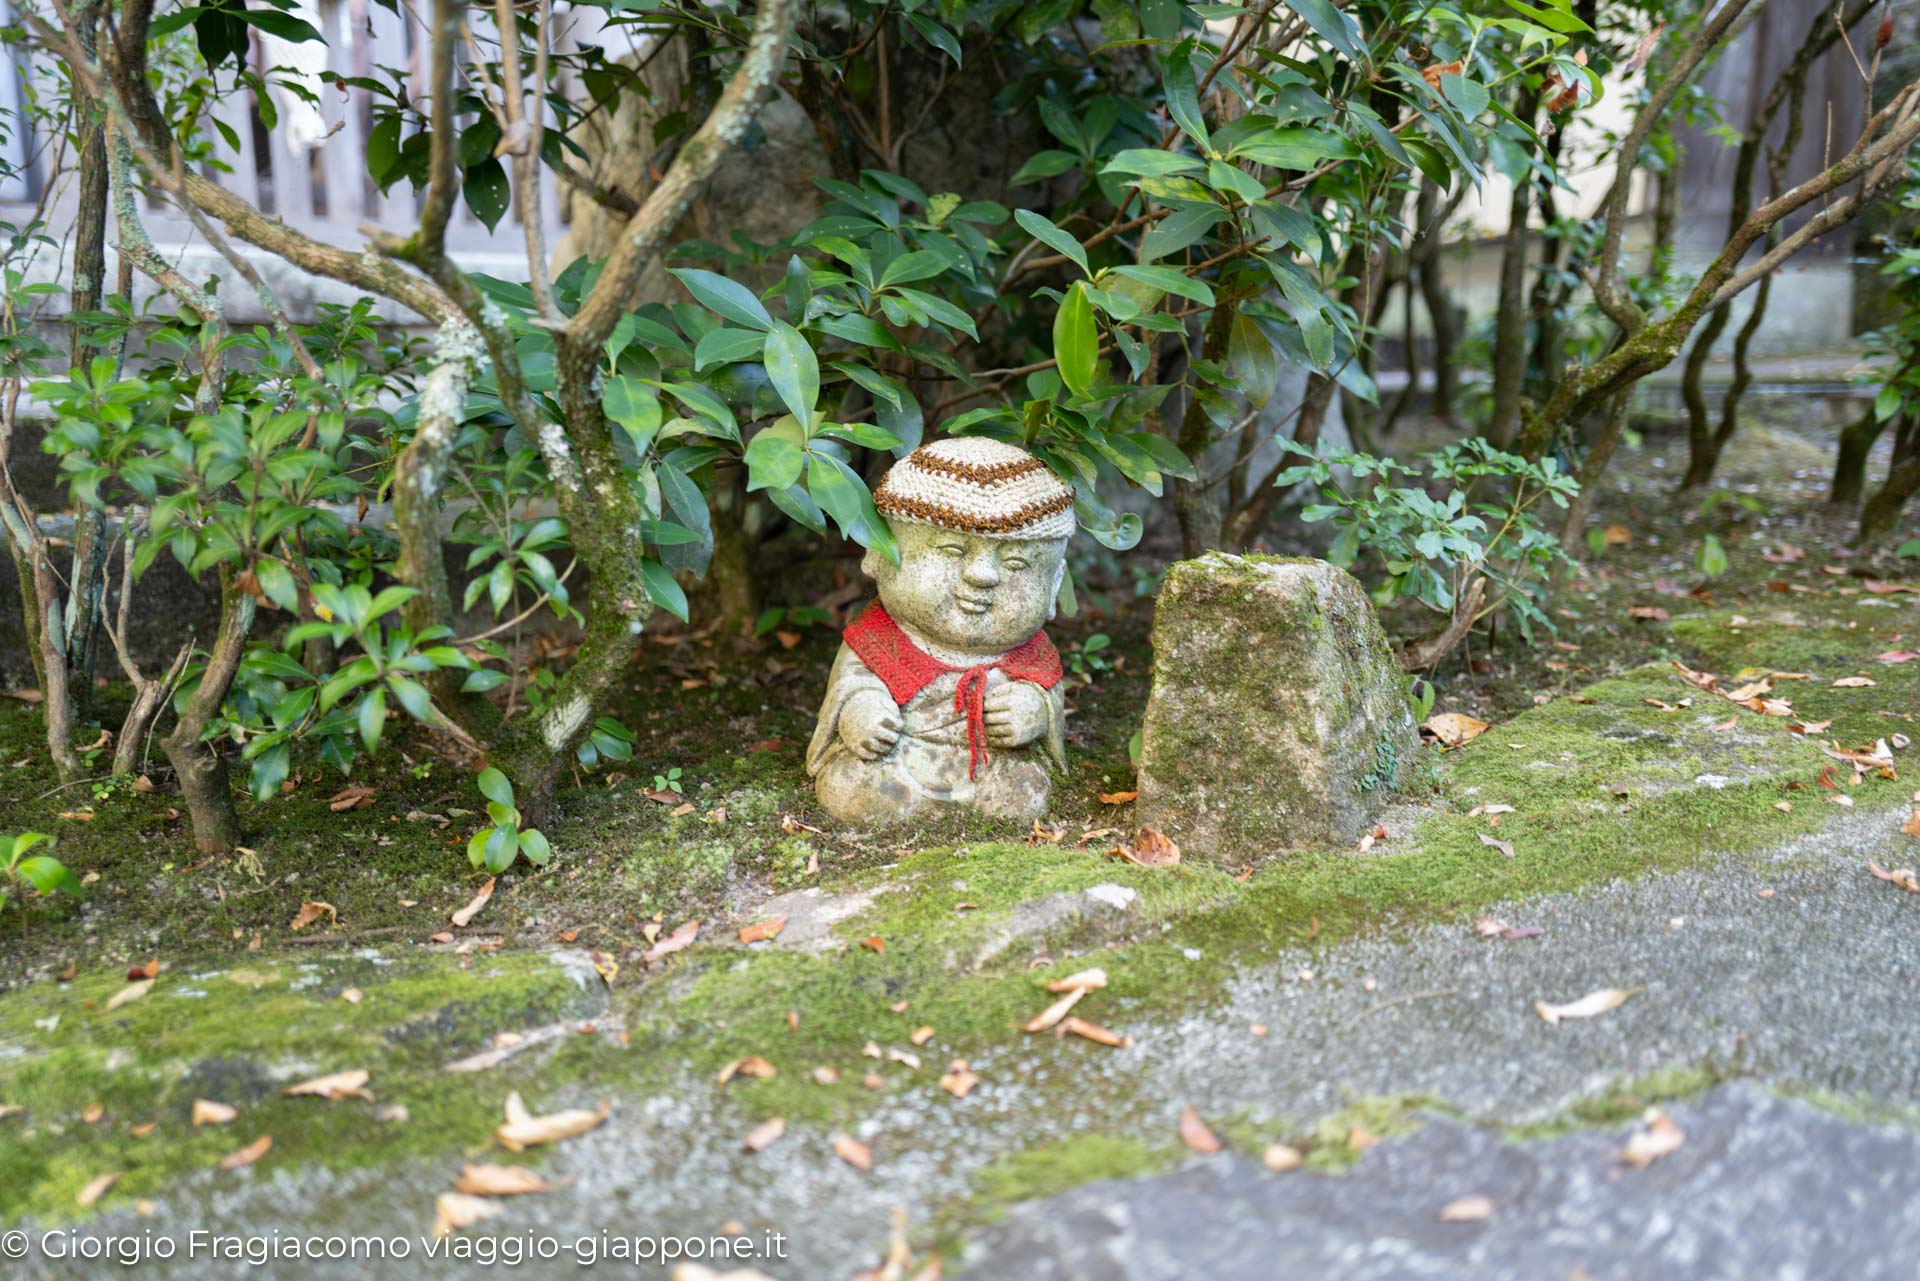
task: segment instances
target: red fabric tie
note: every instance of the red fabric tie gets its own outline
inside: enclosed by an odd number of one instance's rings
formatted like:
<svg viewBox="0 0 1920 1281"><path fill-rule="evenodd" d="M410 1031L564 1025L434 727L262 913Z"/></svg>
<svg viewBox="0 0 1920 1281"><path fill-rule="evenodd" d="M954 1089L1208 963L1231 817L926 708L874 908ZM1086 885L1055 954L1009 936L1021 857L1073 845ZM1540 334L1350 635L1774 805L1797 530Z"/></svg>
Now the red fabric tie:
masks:
<svg viewBox="0 0 1920 1281"><path fill-rule="evenodd" d="M844 630L843 639L859 659L885 683L891 696L902 708L942 673L960 672L954 700L955 711L966 719L970 757L969 778L974 778L979 763L988 759L984 707L989 672L997 668L1013 680L1024 680L1050 690L1065 674L1057 650L1042 631L994 662L962 668L945 664L915 645L876 599Z"/></svg>

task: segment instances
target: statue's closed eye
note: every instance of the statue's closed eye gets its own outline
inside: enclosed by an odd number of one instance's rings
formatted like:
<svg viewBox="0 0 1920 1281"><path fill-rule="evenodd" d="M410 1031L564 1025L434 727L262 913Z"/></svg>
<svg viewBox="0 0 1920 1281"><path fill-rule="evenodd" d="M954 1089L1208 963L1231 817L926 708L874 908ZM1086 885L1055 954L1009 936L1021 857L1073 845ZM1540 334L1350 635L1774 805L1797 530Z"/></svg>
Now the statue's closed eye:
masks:
<svg viewBox="0 0 1920 1281"><path fill-rule="evenodd" d="M1004 562L1004 567L1009 570L1014 571L1021 571L1029 568L1029 562L1023 558L1017 557L1012 557Z"/></svg>
<svg viewBox="0 0 1920 1281"><path fill-rule="evenodd" d="M957 558L963 555L965 550L964 545L954 543L940 545L939 549L942 553L952 557Z"/></svg>

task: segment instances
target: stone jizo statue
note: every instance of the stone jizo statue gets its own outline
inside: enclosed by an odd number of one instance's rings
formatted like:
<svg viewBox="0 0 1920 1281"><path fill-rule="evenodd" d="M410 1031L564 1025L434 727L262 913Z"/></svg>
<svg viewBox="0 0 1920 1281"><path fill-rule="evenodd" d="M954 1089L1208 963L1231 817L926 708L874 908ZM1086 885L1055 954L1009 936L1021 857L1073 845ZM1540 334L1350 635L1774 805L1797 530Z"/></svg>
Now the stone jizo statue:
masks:
<svg viewBox="0 0 1920 1281"><path fill-rule="evenodd" d="M878 598L845 629L806 762L824 809L844 822L898 818L941 805L966 805L994 815L1037 818L1046 811L1054 768L1064 769L1064 697L1060 657L1041 628L1053 615L1074 523L1072 492L1031 455L1016 446L984 438L956 438L927 444L892 466L873 498L899 542L900 565L870 550L861 568L878 586Z"/></svg>

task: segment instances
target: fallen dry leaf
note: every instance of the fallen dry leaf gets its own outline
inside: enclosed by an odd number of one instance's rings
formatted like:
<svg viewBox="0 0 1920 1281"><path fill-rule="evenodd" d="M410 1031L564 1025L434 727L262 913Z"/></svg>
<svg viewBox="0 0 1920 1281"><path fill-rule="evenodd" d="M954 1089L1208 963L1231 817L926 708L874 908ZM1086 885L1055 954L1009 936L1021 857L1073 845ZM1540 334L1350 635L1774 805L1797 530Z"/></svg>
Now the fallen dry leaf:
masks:
<svg viewBox="0 0 1920 1281"><path fill-rule="evenodd" d="M661 958L684 949L695 941L701 921L697 918L687 921L642 953L642 962L649 965Z"/></svg>
<svg viewBox="0 0 1920 1281"><path fill-rule="evenodd" d="M868 1145L843 1132L837 1132L832 1136L831 1144L834 1154L846 1163L864 1172L870 1172L873 1167L871 1151Z"/></svg>
<svg viewBox="0 0 1920 1281"><path fill-rule="evenodd" d="M129 983L108 1000L103 1008L103 1012L110 1012L143 997L151 991L155 984L155 979L145 979Z"/></svg>
<svg viewBox="0 0 1920 1281"><path fill-rule="evenodd" d="M947 1072L940 1077L938 1084L957 1098L964 1098L979 1082L980 1078L971 1069L966 1059L954 1059L950 1064Z"/></svg>
<svg viewBox="0 0 1920 1281"><path fill-rule="evenodd" d="M338 812L372 805L378 788L370 785L355 785L342 789L327 799L330 810Z"/></svg>
<svg viewBox="0 0 1920 1281"><path fill-rule="evenodd" d="M1048 991L1058 993L1073 991L1082 989L1091 990L1103 988L1107 985L1107 975L1104 969L1096 967L1071 974L1048 982L1046 986Z"/></svg>
<svg viewBox="0 0 1920 1281"><path fill-rule="evenodd" d="M97 814L90 810L81 810L79 811L63 811L55 813L57 818L65 820L87 823L93 822Z"/></svg>
<svg viewBox="0 0 1920 1281"><path fill-rule="evenodd" d="M533 1194L550 1190L559 1185L548 1181L536 1171L523 1167L491 1163L465 1165L455 1184L455 1191L472 1196L503 1196Z"/></svg>
<svg viewBox="0 0 1920 1281"><path fill-rule="evenodd" d="M1884 664L1896 664L1908 662L1920 657L1920 651L1886 651L1876 656L1876 660Z"/></svg>
<svg viewBox="0 0 1920 1281"><path fill-rule="evenodd" d="M756 1153L764 1150L782 1137L785 1131L786 1123L782 1117L775 1116L754 1127L742 1139L745 1149Z"/></svg>
<svg viewBox="0 0 1920 1281"><path fill-rule="evenodd" d="M80 1190L75 1199L77 1205L83 1208L92 1206L123 1176L119 1171L101 1175L91 1180Z"/></svg>
<svg viewBox="0 0 1920 1281"><path fill-rule="evenodd" d="M1831 688L1858 688L1873 687L1878 684L1874 679L1862 676L1853 676L1838 679L1832 682Z"/></svg>
<svg viewBox="0 0 1920 1281"><path fill-rule="evenodd" d="M1890 871L1873 862L1869 862L1868 867L1871 874L1877 878L1895 885L1910 892L1920 893L1920 881L1913 869L1901 868Z"/></svg>
<svg viewBox="0 0 1920 1281"><path fill-rule="evenodd" d="M1631 1136L1621 1154L1621 1159L1632 1167L1643 1169L1653 1162L1678 1150L1684 1142L1684 1134L1664 1112L1654 1108L1646 1114L1644 1127Z"/></svg>
<svg viewBox="0 0 1920 1281"><path fill-rule="evenodd" d="M364 998L364 993L358 987L349 987L342 990L340 994L340 999L349 1004L359 1004Z"/></svg>
<svg viewBox="0 0 1920 1281"><path fill-rule="evenodd" d="M1475 929L1478 934L1484 937L1497 937L1506 932L1510 927L1506 921L1488 916L1478 917L1475 923Z"/></svg>
<svg viewBox="0 0 1920 1281"><path fill-rule="evenodd" d="M1178 1122L1179 1137L1193 1151L1203 1154L1214 1154L1222 1150L1223 1144L1201 1119L1195 1107L1190 1104L1183 1109Z"/></svg>
<svg viewBox="0 0 1920 1281"><path fill-rule="evenodd" d="M1491 1216L1495 1208L1494 1201L1483 1195L1476 1194L1461 1197L1442 1207L1438 1214L1439 1221L1460 1223L1483 1221Z"/></svg>
<svg viewBox="0 0 1920 1281"><path fill-rule="evenodd" d="M1262 1155L1262 1163L1267 1169L1277 1172L1285 1172L1299 1169L1303 1163L1303 1156L1296 1148L1284 1143L1275 1143L1267 1146Z"/></svg>
<svg viewBox="0 0 1920 1281"><path fill-rule="evenodd" d="M1628 611L1629 617L1641 621L1666 621L1670 618L1668 611L1658 606L1633 606Z"/></svg>
<svg viewBox="0 0 1920 1281"><path fill-rule="evenodd" d="M218 1164L218 1168L229 1171L239 1169L255 1163L271 1149L273 1142L271 1135L263 1135L252 1142L228 1154Z"/></svg>
<svg viewBox="0 0 1920 1281"><path fill-rule="evenodd" d="M909 1036L910 1043L917 1047L924 1046L935 1034L935 1028L930 1025L923 1025L912 1032Z"/></svg>
<svg viewBox="0 0 1920 1281"><path fill-rule="evenodd" d="M1445 746L1451 748L1463 745L1491 728L1489 723L1461 713L1448 712L1432 715L1421 726L1428 730Z"/></svg>
<svg viewBox="0 0 1920 1281"><path fill-rule="evenodd" d="M370 1073L366 1070L348 1070L318 1077L284 1089L283 1094L290 1096L312 1096L335 1100L347 1097L371 1098L364 1088L370 1079Z"/></svg>
<svg viewBox="0 0 1920 1281"><path fill-rule="evenodd" d="M1130 844L1112 846L1107 853L1111 856L1143 867L1168 867L1180 864L1181 855L1178 845L1157 829L1143 828L1138 830Z"/></svg>
<svg viewBox="0 0 1920 1281"><path fill-rule="evenodd" d="M1483 832L1477 834L1481 843L1485 846L1499 850L1502 854L1510 858L1515 856L1515 850L1511 843L1496 838Z"/></svg>
<svg viewBox="0 0 1920 1281"><path fill-rule="evenodd" d="M461 1229L501 1214L504 1208L495 1200L459 1192L440 1193L435 1202L436 1211L433 1235L444 1238Z"/></svg>
<svg viewBox="0 0 1920 1281"><path fill-rule="evenodd" d="M1047 1030L1057 1024L1090 989L1082 987L1068 991L1038 1014L1022 1025L1026 1032L1033 1033Z"/></svg>
<svg viewBox="0 0 1920 1281"><path fill-rule="evenodd" d="M207 1125L224 1125L234 1120L238 1114L238 1110L232 1106L209 1100L197 1099L192 1103L191 1124L196 1127Z"/></svg>
<svg viewBox="0 0 1920 1281"><path fill-rule="evenodd" d="M105 1115L104 1105L94 1102L87 1105L81 1113L81 1119L84 1124L91 1125L96 1125Z"/></svg>
<svg viewBox="0 0 1920 1281"><path fill-rule="evenodd" d="M879 954L885 952L885 944L883 939L878 936L871 936L860 941L860 947Z"/></svg>
<svg viewBox="0 0 1920 1281"><path fill-rule="evenodd" d="M495 878L491 878L478 890L471 901L450 915L450 922L457 928L463 928L469 924L487 904L493 894L495 886Z"/></svg>
<svg viewBox="0 0 1920 1281"><path fill-rule="evenodd" d="M603 1103L598 1110L572 1109L544 1116L535 1116L529 1113L516 1091L510 1094L505 1103L506 1121L494 1131L495 1139L511 1151L519 1152L531 1147L547 1144L588 1132L603 1123L611 1113L611 1103Z"/></svg>
<svg viewBox="0 0 1920 1281"><path fill-rule="evenodd" d="M740 943L751 944L766 941L776 938L784 928L787 921L786 916L778 916L765 921L753 923L741 928L738 932Z"/></svg>
<svg viewBox="0 0 1920 1281"><path fill-rule="evenodd" d="M1909 836L1920 837L1920 806L1916 806L1911 816L1900 828L1901 833Z"/></svg>
<svg viewBox="0 0 1920 1281"><path fill-rule="evenodd" d="M1128 790L1101 794L1098 798L1101 804L1110 805L1122 805L1136 800L1138 794L1136 790Z"/></svg>
<svg viewBox="0 0 1920 1281"><path fill-rule="evenodd" d="M1062 1020L1057 1029L1059 1035L1076 1035L1099 1044L1115 1048L1131 1048L1133 1043L1131 1038L1114 1032L1099 1024L1073 1016L1069 1016Z"/></svg>
<svg viewBox="0 0 1920 1281"><path fill-rule="evenodd" d="M1600 989L1568 1004L1556 1005L1545 1002L1537 1002L1535 1008L1542 1019L1552 1026L1565 1019L1589 1019L1617 1008L1643 988L1615 989Z"/></svg>
<svg viewBox="0 0 1920 1281"><path fill-rule="evenodd" d="M724 1086L736 1076L742 1076L766 1079L777 1076L777 1070L773 1064L762 1056L756 1054L737 1059L724 1066L716 1076L716 1084Z"/></svg>
<svg viewBox="0 0 1920 1281"><path fill-rule="evenodd" d="M812 1076L816 1083L823 1085L830 1085L838 1082L841 1077L841 1072L835 1068L825 1065L816 1067L812 1071Z"/></svg>
<svg viewBox="0 0 1920 1281"><path fill-rule="evenodd" d="M293 931L298 932L313 924L323 916L327 917L330 924L337 925L337 912L331 903L308 901L303 903L290 922L290 927Z"/></svg>

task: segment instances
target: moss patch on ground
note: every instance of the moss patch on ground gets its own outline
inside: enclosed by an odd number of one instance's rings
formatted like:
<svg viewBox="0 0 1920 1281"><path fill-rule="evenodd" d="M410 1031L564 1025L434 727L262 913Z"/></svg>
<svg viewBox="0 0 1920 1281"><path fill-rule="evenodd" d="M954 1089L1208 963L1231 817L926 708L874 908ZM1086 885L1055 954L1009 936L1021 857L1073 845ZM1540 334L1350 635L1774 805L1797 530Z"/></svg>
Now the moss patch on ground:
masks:
<svg viewBox="0 0 1920 1281"><path fill-rule="evenodd" d="M539 1101L551 1079L509 1064L481 1076L445 1073L447 1062L490 1047L496 1032L594 1019L607 1005L589 968L529 953L477 956L365 953L307 961L285 957L239 968L165 969L149 993L110 1010L109 1003L129 986L122 977L99 972L36 988L33 999L0 1003L0 1222L29 1216L47 1222L78 1216L75 1195L99 1174L121 1172L113 1200L160 1196L186 1175L211 1169L226 1155L265 1135L274 1141L257 1172L309 1163L329 1168L382 1165L416 1154L451 1155L485 1146L507 1089L520 1088ZM288 1097L285 1088L323 1075L358 1069L372 1072L367 1098ZM194 1126L190 1119L197 1098L239 1109L231 1124ZM619 1053L604 1038L573 1033L610 1059Z"/></svg>

